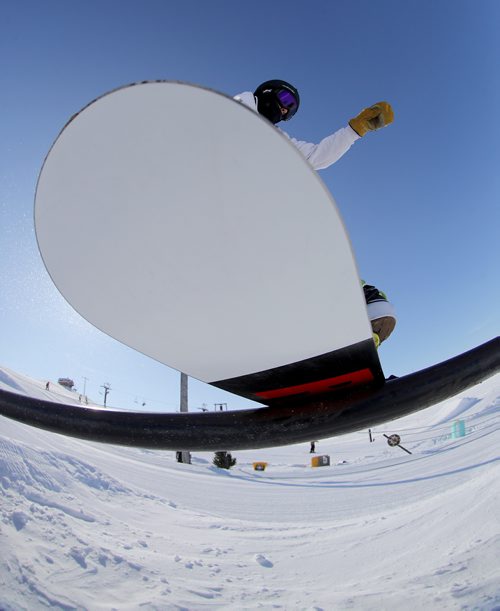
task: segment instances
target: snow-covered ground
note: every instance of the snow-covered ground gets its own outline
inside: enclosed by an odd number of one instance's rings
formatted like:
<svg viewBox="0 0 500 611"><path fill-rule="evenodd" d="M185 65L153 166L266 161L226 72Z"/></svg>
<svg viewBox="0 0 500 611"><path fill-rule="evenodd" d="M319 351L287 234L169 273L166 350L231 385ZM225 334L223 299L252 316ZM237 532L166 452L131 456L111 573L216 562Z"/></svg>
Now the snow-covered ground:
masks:
<svg viewBox="0 0 500 611"><path fill-rule="evenodd" d="M500 415L500 379L500 374L459 396L374 431L375 442L370 443L367 431L318 442L316 452L330 456L331 466L312 468L308 444L264 450L234 452L238 464L229 471L214 468L211 453L194 453L192 465L177 464L173 453L103 445L67 438L0 418L0 605L1 610L74 609L164 610L243 609L327 610L338 609L470 609L491 610L500 608ZM0 388L64 401L78 401L78 396L53 384L48 392L43 381L34 381L4 368L0 370ZM388 446L383 433L400 433L402 443L412 454ZM466 436L452 438L453 421L464 420ZM261 460L269 463L264 472L253 471L252 462Z"/></svg>

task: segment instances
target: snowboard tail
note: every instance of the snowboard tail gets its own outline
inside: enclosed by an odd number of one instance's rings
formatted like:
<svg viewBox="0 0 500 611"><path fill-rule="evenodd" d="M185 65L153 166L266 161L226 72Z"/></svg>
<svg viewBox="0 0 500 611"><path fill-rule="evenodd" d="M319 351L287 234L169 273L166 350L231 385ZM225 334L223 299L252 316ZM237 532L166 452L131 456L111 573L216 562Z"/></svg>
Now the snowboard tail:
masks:
<svg viewBox="0 0 500 611"><path fill-rule="evenodd" d="M351 388L362 386L376 387L383 384L384 376L373 341L370 339L321 355L279 367L215 382L211 384L226 391L254 400L268 404L277 401L293 400L311 395L340 392L346 392Z"/></svg>
<svg viewBox="0 0 500 611"><path fill-rule="evenodd" d="M99 97L75 115L58 136L45 159L37 185L35 201L35 229L40 252L51 279L70 305L94 326L125 345L194 378L264 403L357 385L377 383L381 376L354 254L336 203L321 179L294 145L263 117L225 95L187 83L155 81L126 86ZM81 231L73 233L60 228L76 224ZM204 113L193 114L191 109L203 107Z"/></svg>

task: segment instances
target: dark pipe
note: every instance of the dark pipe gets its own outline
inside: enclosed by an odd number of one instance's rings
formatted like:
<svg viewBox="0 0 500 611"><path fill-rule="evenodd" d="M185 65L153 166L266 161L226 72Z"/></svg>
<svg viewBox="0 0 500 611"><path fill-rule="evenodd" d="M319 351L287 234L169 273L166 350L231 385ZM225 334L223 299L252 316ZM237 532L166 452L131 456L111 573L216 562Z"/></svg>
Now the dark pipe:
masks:
<svg viewBox="0 0 500 611"><path fill-rule="evenodd" d="M0 414L27 424L54 432L93 441L153 449L205 451L251 449L291 444L344 434L374 426L428 407L455 395L500 371L500 337L453 358L423 370L385 383L381 388L353 390L348 395L334 394L298 399L262 408L213 413L179 414L130 412L61 404L37 399L6 391L0 391Z"/></svg>

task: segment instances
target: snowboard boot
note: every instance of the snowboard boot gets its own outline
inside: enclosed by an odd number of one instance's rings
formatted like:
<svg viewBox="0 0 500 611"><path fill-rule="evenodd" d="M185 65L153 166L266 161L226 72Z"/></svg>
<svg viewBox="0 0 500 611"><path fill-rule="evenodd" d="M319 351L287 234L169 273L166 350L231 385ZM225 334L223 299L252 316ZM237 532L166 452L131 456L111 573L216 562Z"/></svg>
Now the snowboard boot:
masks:
<svg viewBox="0 0 500 611"><path fill-rule="evenodd" d="M363 289L367 306L368 316L371 323L374 336L374 341L377 347L390 336L394 329L396 324L396 319L393 305L388 300L384 292L378 290L375 286L369 285L363 282Z"/></svg>

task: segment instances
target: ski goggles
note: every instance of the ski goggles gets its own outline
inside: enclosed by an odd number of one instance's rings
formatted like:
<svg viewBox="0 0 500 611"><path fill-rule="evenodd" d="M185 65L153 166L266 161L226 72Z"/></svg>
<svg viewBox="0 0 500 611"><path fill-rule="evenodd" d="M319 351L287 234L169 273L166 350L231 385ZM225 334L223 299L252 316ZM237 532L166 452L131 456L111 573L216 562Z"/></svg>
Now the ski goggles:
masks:
<svg viewBox="0 0 500 611"><path fill-rule="evenodd" d="M279 103L281 107L285 108L288 110L287 114L282 119L286 121L292 118L296 112L298 108L298 102L296 98L290 91L286 90L278 90L276 94Z"/></svg>

